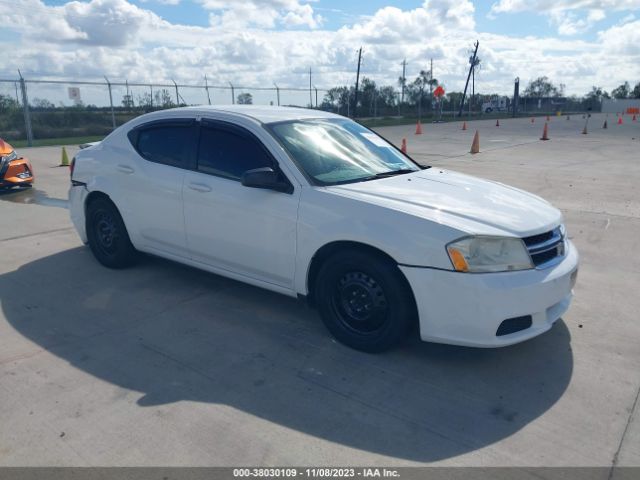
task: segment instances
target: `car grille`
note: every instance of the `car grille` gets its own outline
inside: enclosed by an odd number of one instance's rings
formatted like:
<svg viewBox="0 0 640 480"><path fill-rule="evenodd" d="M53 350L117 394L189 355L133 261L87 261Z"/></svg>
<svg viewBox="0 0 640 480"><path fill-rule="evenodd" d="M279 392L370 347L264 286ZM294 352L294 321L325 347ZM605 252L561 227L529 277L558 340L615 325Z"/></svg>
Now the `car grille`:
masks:
<svg viewBox="0 0 640 480"><path fill-rule="evenodd" d="M550 266L560 260L565 255L565 243L561 228L558 227L550 231L524 238L523 239L533 262L536 267L541 268Z"/></svg>

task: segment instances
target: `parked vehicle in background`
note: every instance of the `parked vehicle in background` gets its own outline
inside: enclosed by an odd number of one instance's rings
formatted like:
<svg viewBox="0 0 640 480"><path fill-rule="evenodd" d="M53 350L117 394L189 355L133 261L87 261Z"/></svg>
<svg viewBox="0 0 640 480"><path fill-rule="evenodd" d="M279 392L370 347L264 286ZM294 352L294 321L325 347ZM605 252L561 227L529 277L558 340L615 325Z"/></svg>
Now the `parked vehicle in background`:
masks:
<svg viewBox="0 0 640 480"><path fill-rule="evenodd" d="M567 237L560 212L540 197L507 186L437 168L422 167L374 132L347 118L315 110L239 105L226 107L191 107L146 114L123 125L98 144L81 150L71 163L70 214L79 235L103 265L118 269L133 264L138 251L154 254L287 295L305 298L318 309L326 326L337 339L353 348L376 353L398 344L416 324L423 340L469 346L494 347L513 344L546 332L569 306L577 273L578 253Z"/></svg>
<svg viewBox="0 0 640 480"><path fill-rule="evenodd" d="M509 101L508 97L504 96L501 97L495 96L486 101L482 105L482 110L484 113L499 112L507 111L509 107Z"/></svg>
<svg viewBox="0 0 640 480"><path fill-rule="evenodd" d="M5 189L16 187L30 187L34 181L33 169L28 159L20 156L10 144L0 138L0 188Z"/></svg>

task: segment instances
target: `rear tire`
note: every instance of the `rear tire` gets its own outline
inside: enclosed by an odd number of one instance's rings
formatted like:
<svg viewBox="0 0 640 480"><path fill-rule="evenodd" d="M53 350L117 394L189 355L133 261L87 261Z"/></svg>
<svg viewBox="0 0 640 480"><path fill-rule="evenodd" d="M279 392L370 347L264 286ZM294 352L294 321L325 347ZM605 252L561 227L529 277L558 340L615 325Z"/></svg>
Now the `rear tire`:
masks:
<svg viewBox="0 0 640 480"><path fill-rule="evenodd" d="M103 265L109 268L118 269L125 268L134 264L137 256L137 252L131 243L129 236L121 216L113 203L105 198L97 198L89 203L86 210L86 229L89 246L96 259Z"/></svg>
<svg viewBox="0 0 640 480"><path fill-rule="evenodd" d="M352 348L372 353L385 351L399 344L406 336L412 326L416 324L417 318L415 303L410 286L396 265L388 259L357 250L349 250L335 254L326 260L319 270L315 285L315 301L325 325L338 341Z"/></svg>

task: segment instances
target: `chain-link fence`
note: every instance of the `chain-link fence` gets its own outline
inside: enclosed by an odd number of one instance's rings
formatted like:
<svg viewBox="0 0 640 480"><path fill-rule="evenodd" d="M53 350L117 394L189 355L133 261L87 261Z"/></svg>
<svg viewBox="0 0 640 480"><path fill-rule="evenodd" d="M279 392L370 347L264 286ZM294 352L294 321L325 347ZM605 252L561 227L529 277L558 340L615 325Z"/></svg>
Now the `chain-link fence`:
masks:
<svg viewBox="0 0 640 480"><path fill-rule="evenodd" d="M30 147L37 139L102 137L134 117L148 112L180 106L246 103L319 108L327 90L315 87L305 88L281 87L275 84L271 87L248 87L231 84L225 85L211 85L207 82L200 84L111 82L107 77L103 82L20 79L0 79L0 137L9 140L25 140Z"/></svg>
<svg viewBox="0 0 640 480"><path fill-rule="evenodd" d="M566 112L600 111L600 104L598 100L560 97L519 97L514 111L513 97L477 94L464 98L463 109L460 113L463 93L450 91L437 102L429 90L407 92L404 98L399 88L388 86L376 86L375 82L363 79L357 100L354 87L322 88L301 88L273 86L263 87L248 87L231 84L211 86L206 79L200 84L113 82L105 76L104 81L71 81L27 79L21 77L17 79L0 79L0 137L9 140L22 140L26 145L43 144L50 139L64 139L68 142L83 142L104 137L115 128L144 113L178 106L244 103L290 106L321 109L358 119L372 126L414 121L418 119L424 121L453 120L460 116L470 119L490 115L550 115Z"/></svg>

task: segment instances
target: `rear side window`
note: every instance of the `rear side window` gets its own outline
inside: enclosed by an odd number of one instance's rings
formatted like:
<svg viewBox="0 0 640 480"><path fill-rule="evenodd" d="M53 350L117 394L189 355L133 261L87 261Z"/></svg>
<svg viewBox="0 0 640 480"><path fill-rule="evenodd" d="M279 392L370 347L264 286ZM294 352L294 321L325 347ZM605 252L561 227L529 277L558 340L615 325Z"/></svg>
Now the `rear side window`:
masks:
<svg viewBox="0 0 640 480"><path fill-rule="evenodd" d="M274 163L259 140L250 135L245 135L228 128L203 125L201 129L200 140L198 150L198 170L203 172L238 180L242 177L242 174L248 170L264 167L273 167Z"/></svg>
<svg viewBox="0 0 640 480"><path fill-rule="evenodd" d="M195 128L189 123L182 124L159 124L139 129L131 139L134 146L139 154L144 158L150 161L182 168L189 167L194 138Z"/></svg>

